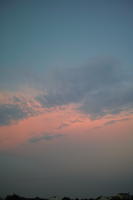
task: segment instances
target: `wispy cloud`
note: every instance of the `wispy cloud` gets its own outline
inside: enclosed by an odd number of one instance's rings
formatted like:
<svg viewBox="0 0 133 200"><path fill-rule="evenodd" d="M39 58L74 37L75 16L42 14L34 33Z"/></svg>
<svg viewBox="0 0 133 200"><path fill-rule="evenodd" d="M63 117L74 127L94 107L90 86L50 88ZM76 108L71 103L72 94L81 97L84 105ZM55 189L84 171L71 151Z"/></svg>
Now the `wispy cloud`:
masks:
<svg viewBox="0 0 133 200"><path fill-rule="evenodd" d="M105 124L104 122L105 127L107 125L111 125L118 122L127 121L131 119L129 118L125 118L121 119L116 120L118 119L115 120L113 120L107 121Z"/></svg>
<svg viewBox="0 0 133 200"><path fill-rule="evenodd" d="M67 123L63 123L56 128L58 129L63 129L63 128L68 126L71 125Z"/></svg>
<svg viewBox="0 0 133 200"><path fill-rule="evenodd" d="M43 133L43 135L30 138L29 141L31 143L36 143L41 141L44 140L48 141L56 139L64 136L64 134L46 134L44 135Z"/></svg>

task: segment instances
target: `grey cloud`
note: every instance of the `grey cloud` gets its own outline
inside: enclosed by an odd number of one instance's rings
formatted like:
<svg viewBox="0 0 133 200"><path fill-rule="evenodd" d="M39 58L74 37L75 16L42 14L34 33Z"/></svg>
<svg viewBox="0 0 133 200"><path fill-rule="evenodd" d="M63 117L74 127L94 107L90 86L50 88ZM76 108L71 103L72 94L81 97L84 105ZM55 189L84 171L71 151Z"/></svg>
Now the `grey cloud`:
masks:
<svg viewBox="0 0 133 200"><path fill-rule="evenodd" d="M20 105L7 104L4 104L0 105L0 123L1 127L3 125L8 125L12 123L14 122L12 121L18 121L18 120L26 118L28 115L28 113L23 110L18 106Z"/></svg>
<svg viewBox="0 0 133 200"><path fill-rule="evenodd" d="M53 140L61 137L65 135L63 134L45 134L47 135L43 135L30 138L29 141L31 143L35 143L39 142L43 140L48 140L46 141L51 140Z"/></svg>
<svg viewBox="0 0 133 200"><path fill-rule="evenodd" d="M52 74L52 79L45 85L51 85L47 89L48 93L47 94L36 97L36 100L39 101L42 106L47 107L51 107L60 106L72 103L79 103L80 105L78 109L80 111L90 115L93 118L101 117L107 114L115 114L125 110L133 108L133 82L131 78L131 73L133 76L133 69L126 67L124 67L119 63L112 59L101 59L91 62L85 66L75 68L59 69Z"/></svg>
<svg viewBox="0 0 133 200"><path fill-rule="evenodd" d="M107 114L117 114L123 111L127 111L133 108L133 95L132 90L133 92L133 87L131 86L128 87L124 85L121 82L121 84L105 88L102 88L91 94L88 94L83 100L82 104L79 109L80 110L91 115L91 117L95 119L96 118L101 117Z"/></svg>
<svg viewBox="0 0 133 200"><path fill-rule="evenodd" d="M87 93L97 89L103 86L112 84L118 81L119 77L116 77L117 68L117 64L113 61L101 61L101 59L98 63L98 61L87 65L82 67L73 68L65 69L59 69L53 72L52 79L52 81L50 77L50 83L47 84L51 86L48 89L48 95L42 95L37 97L37 101L38 99L43 106L50 107L55 106L62 105L74 102L79 102L86 94Z"/></svg>
<svg viewBox="0 0 133 200"><path fill-rule="evenodd" d="M18 97L13 97L12 99L12 103L2 104L0 104L0 126L10 125L26 118L38 114L38 111L34 109L34 107L28 105L26 101L27 100L22 99Z"/></svg>

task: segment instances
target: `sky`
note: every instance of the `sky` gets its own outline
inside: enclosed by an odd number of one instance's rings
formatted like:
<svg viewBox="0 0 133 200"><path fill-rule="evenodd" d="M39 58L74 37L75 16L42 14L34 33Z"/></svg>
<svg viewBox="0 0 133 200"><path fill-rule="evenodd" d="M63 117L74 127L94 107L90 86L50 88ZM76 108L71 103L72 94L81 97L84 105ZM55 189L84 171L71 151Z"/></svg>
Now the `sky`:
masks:
<svg viewBox="0 0 133 200"><path fill-rule="evenodd" d="M133 0L32 0L0 0L0 92L0 195L3 196L14 193L25 196L32 196L49 197L55 195L59 197L67 196L72 197L96 197L100 195L111 195L120 192L129 192L133 194L133 121L133 61L132 57L133 47Z"/></svg>

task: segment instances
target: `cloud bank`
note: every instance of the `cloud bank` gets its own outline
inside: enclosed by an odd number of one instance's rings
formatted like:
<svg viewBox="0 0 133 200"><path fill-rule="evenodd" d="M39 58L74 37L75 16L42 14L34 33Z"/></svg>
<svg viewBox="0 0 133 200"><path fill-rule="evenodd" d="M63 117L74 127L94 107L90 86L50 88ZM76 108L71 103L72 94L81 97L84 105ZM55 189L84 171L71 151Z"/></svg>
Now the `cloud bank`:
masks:
<svg viewBox="0 0 133 200"><path fill-rule="evenodd" d="M109 114L113 115L118 114L122 112L128 112L133 110L133 68L129 66L125 66L111 58L101 58L90 62L86 65L77 67L69 68L62 68L50 69L40 76L41 90L32 98L27 100L26 98L17 96L13 96L11 102L7 103L0 103L0 126L9 125L13 123L26 118L32 116L39 114L41 109L43 110L40 112L46 112L57 107L65 106L71 104L75 104L78 112L82 112L92 119L100 118ZM36 86L38 83L36 81Z"/></svg>
<svg viewBox="0 0 133 200"><path fill-rule="evenodd" d="M72 103L78 104L78 110L86 114L89 114L91 118L95 118L104 116L108 114L114 114L127 111L133 108L133 82L132 78L133 73L133 69L129 67L125 67L118 62L111 58L97 59L95 61L91 62L87 65L81 67L69 68L65 68L59 69L51 73L52 79L50 77L50 81L51 82L47 81L47 94L42 94L36 97L36 100L39 101L42 106L48 108L65 105Z"/></svg>

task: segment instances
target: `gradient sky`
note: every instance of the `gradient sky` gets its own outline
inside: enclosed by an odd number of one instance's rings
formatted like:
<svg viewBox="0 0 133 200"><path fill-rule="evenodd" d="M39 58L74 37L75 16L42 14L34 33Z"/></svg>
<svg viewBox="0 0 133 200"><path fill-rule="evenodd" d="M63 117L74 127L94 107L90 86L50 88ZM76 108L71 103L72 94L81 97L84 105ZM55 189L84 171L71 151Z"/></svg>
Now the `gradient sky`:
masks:
<svg viewBox="0 0 133 200"><path fill-rule="evenodd" d="M133 11L133 0L0 0L0 25L1 29L0 38L0 138L0 195L4 196L13 192L25 196L33 196L48 197L54 195L60 196L83 197L95 197L102 194L109 195L120 192L128 192L133 193L133 98Z"/></svg>

